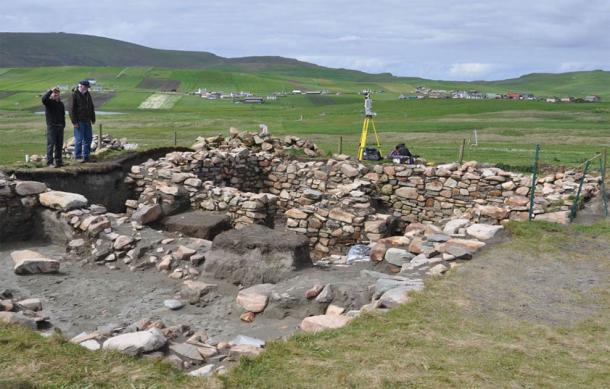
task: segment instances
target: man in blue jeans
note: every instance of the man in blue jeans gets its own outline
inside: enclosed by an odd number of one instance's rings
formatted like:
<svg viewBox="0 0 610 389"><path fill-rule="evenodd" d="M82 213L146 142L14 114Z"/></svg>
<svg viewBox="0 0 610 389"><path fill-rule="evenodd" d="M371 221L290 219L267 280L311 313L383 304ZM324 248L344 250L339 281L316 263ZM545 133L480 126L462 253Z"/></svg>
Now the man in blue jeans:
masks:
<svg viewBox="0 0 610 389"><path fill-rule="evenodd" d="M92 125L96 121L93 101L89 91L90 84L88 80L83 80L79 82L77 89L73 91L71 108L69 114L74 127L75 147L75 159L84 162L90 162L90 152L92 140Z"/></svg>

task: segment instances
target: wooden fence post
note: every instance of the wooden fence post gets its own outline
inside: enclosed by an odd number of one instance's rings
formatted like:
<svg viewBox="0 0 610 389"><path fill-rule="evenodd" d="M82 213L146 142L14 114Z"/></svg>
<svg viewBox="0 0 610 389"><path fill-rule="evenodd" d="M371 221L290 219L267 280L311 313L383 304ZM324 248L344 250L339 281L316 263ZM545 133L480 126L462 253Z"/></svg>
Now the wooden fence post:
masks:
<svg viewBox="0 0 610 389"><path fill-rule="evenodd" d="M540 145L538 144L536 145L534 161L532 167L532 180L530 190L529 212L528 219L530 222L533 218L534 205L536 185L538 170L538 165L540 149Z"/></svg>
<svg viewBox="0 0 610 389"><path fill-rule="evenodd" d="M464 138L460 147L459 154L459 164L462 165L463 161L464 151L465 147L466 139Z"/></svg>

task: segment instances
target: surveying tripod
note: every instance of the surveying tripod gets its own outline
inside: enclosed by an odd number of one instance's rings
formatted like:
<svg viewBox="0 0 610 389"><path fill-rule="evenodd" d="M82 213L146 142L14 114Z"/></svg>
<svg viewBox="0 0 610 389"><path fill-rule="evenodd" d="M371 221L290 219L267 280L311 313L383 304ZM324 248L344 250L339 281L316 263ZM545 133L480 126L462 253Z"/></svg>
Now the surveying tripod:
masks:
<svg viewBox="0 0 610 389"><path fill-rule="evenodd" d="M360 161L362 160L367 141L369 125L372 125L373 132L375 137L377 148L381 154L381 146L378 135L373 118L373 115L366 115L363 122L360 139L358 151L358 160Z"/></svg>

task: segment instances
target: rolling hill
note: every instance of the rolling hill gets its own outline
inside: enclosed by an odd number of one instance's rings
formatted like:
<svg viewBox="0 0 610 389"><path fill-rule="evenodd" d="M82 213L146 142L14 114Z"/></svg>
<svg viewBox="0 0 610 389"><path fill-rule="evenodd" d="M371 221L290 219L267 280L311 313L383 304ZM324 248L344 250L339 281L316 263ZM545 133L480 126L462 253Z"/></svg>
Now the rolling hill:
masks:
<svg viewBox="0 0 610 389"><path fill-rule="evenodd" d="M528 92L537 95L574 96L599 95L605 100L610 99L610 72L601 70L555 74L535 73L508 80L463 82L432 80L413 77L397 77L389 73L371 74L354 70L329 68L288 58L268 56L233 58L224 58L208 52L201 52L155 49L108 38L86 35L63 33L5 33L0 33L0 90L6 99L6 92L40 91L52 84L67 84L86 77L95 78L103 82L105 87L114 89L121 93L137 90L152 90L159 89L151 86L172 83L178 85L177 90L185 92L200 87L228 91L247 90L257 93L296 89L327 89L333 92L354 93L365 88L386 92L394 97L401 93L411 93L418 86L449 90L455 89L478 90L485 92L505 93L509 91Z"/></svg>

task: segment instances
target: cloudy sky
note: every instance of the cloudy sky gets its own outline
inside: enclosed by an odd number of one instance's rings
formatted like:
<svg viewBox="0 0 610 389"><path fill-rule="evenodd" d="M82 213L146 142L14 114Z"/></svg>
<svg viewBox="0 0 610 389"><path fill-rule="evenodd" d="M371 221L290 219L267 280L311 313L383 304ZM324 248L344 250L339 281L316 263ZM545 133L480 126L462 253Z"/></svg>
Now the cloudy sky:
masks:
<svg viewBox="0 0 610 389"><path fill-rule="evenodd" d="M58 31L98 35L132 42L156 48L207 51L226 57L257 55L278 55L295 58L327 66L357 69L369 72L390 72L396 75L454 80L503 79L533 72L558 72L599 69L610 70L610 0L401 0L352 1L336 0L279 1L241 0L208 1L202 0L145 1L105 0L91 1L73 0L51 1L19 0L0 0L0 22L2 31L21 32L41 32Z"/></svg>

